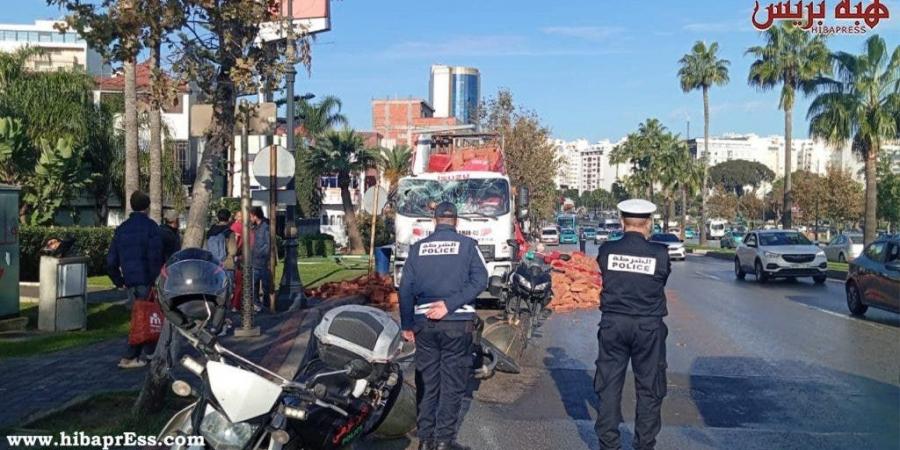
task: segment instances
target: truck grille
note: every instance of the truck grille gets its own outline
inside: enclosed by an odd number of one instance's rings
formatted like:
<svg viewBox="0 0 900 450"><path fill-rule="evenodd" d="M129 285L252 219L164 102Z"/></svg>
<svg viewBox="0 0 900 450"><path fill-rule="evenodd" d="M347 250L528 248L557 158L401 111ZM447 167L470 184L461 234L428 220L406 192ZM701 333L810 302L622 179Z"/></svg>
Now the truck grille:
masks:
<svg viewBox="0 0 900 450"><path fill-rule="evenodd" d="M811 262L815 259L815 255L805 254L786 254L781 257L786 261L792 263L806 263Z"/></svg>
<svg viewBox="0 0 900 450"><path fill-rule="evenodd" d="M490 262L495 260L495 245L479 245L478 247L481 252L483 257L486 262Z"/></svg>

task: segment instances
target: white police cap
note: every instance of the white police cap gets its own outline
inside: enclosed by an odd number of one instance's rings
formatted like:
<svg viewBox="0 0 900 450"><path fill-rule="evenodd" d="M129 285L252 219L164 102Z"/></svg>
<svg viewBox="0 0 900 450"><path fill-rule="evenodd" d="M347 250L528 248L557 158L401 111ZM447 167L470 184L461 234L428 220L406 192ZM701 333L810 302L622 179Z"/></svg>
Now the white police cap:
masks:
<svg viewBox="0 0 900 450"><path fill-rule="evenodd" d="M655 204L649 201L641 199L630 199L618 203L617 207L623 217L627 217L648 218L655 212L657 208Z"/></svg>

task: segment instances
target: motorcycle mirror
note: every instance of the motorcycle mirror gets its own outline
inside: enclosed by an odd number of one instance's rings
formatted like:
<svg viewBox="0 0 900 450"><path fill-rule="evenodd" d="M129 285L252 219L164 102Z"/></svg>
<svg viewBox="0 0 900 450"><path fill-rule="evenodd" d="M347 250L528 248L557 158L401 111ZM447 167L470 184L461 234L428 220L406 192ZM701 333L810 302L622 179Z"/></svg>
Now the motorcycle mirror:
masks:
<svg viewBox="0 0 900 450"><path fill-rule="evenodd" d="M351 378L357 379L364 378L368 377L371 373L373 369L371 365L367 361L360 359L354 359L349 362L345 368L347 371L347 375Z"/></svg>
<svg viewBox="0 0 900 450"><path fill-rule="evenodd" d="M559 258L563 261L569 261L571 260L571 256L567 254L561 254Z"/></svg>

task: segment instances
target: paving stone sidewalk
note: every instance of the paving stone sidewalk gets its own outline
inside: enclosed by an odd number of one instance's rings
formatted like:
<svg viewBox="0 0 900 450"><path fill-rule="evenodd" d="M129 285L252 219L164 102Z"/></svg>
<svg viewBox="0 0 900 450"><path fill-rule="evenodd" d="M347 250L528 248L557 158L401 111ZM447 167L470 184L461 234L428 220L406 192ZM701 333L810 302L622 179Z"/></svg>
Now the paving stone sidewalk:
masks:
<svg viewBox="0 0 900 450"><path fill-rule="evenodd" d="M83 347L30 357L7 358L0 360L0 396L3 400L3 406L0 410L0 429L19 426L35 418L103 392L139 389L146 375L146 369L123 370L116 366L126 346L126 338L122 337ZM362 302L358 297L335 301L329 301L299 312L261 315L256 319L263 332L260 337L241 339L231 337L223 338L221 343L230 349L286 377L292 377L302 360L309 337L323 310L342 304Z"/></svg>

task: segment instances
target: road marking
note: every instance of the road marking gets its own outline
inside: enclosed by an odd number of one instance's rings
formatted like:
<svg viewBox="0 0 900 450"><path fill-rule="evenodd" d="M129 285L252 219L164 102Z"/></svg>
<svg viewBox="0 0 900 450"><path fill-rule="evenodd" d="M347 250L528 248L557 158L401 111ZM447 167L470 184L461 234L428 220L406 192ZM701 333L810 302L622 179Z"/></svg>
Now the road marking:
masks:
<svg viewBox="0 0 900 450"><path fill-rule="evenodd" d="M880 330L886 330L886 328L884 327L868 321L858 319L848 315L839 313L822 308L807 304L804 304L807 308L825 313L832 316L837 317L855 322L873 327Z"/></svg>
<svg viewBox="0 0 900 450"><path fill-rule="evenodd" d="M714 280L721 281L721 278L715 275L706 272L696 271L695 270L695 274L707 278Z"/></svg>

